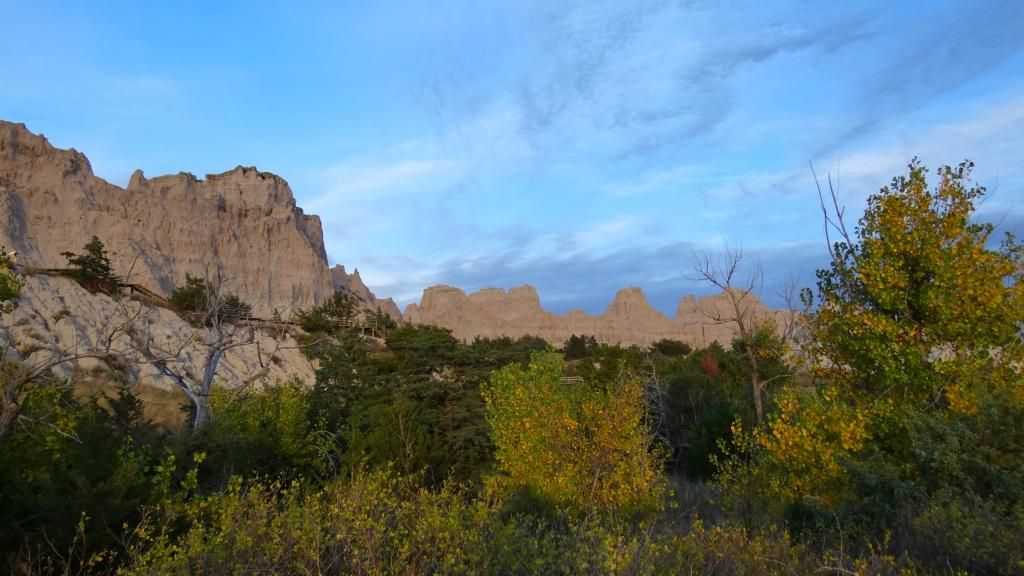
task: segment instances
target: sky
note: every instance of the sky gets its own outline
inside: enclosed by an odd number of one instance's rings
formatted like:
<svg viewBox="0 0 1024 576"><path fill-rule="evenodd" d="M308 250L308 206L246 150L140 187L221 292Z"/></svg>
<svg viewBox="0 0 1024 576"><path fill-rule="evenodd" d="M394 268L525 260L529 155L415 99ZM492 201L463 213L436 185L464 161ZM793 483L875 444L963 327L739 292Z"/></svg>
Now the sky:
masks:
<svg viewBox="0 0 1024 576"><path fill-rule="evenodd" d="M779 305L779 287L789 278L808 286L828 258L814 176L833 179L851 225L860 216L866 198L901 173L914 156L931 168L972 159L976 181L990 190L977 215L1007 231L1024 230L1024 1L965 2L673 1L668 0L331 2L65 2L0 0L5 39L0 45L0 118L23 123L58 146L85 152L96 174L122 187L137 167L149 176L186 171L202 177L244 164L288 179L301 208L322 218L329 260L358 270L378 296L393 296L402 304L417 301L424 287L442 282L468 290L534 284L546 309L561 313L576 307L599 314L623 286L641 286L654 306L671 315L682 295L713 292L693 276L699 255L742 248L746 264L764 269L763 300Z"/></svg>

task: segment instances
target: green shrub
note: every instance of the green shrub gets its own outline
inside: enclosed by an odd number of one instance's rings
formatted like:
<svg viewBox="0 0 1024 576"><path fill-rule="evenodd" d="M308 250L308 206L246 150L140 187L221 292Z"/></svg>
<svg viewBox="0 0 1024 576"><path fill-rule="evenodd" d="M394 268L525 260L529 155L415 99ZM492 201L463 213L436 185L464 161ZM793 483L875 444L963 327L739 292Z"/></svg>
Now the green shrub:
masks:
<svg viewBox="0 0 1024 576"><path fill-rule="evenodd" d="M0 573L14 573L14 564L31 563L83 566L93 554L105 553L106 560L93 568L112 571L107 561L114 561L120 550L120 532L123 525L133 525L141 519L142 507L155 504L151 471L161 449L162 437L144 417L139 400L127 386L121 386L113 396L97 396L83 401L74 399L70 386L50 382L29 388L22 411L23 419L0 442L0 551Z"/></svg>
<svg viewBox="0 0 1024 576"><path fill-rule="evenodd" d="M667 357L685 356L692 351L692 347L688 344L682 341L667 339L661 339L651 344L650 348L652 351Z"/></svg>
<svg viewBox="0 0 1024 576"><path fill-rule="evenodd" d="M235 293L225 293L221 294L217 288L204 279L186 274L186 284L173 290L170 299L172 305L181 313L197 315L201 324L208 325L213 323L234 322L249 317L251 313L251 306L240 299Z"/></svg>
<svg viewBox="0 0 1024 576"><path fill-rule="evenodd" d="M310 393L301 383L293 381L264 387L261 391L242 396L220 388L215 389L210 398L211 421L195 434L185 436L181 454L205 453L206 457L200 469L200 478L205 486L218 489L226 484L228 478L234 475L280 479L300 478L321 479L330 474L328 454L336 448L331 438L321 433L307 417L310 410Z"/></svg>
<svg viewBox="0 0 1024 576"><path fill-rule="evenodd" d="M569 338L565 343L563 347L563 352L565 359L570 360L585 358L592 355L599 347L595 337L591 335L584 335L580 336L573 334Z"/></svg>
<svg viewBox="0 0 1024 576"><path fill-rule="evenodd" d="M309 334L316 335L336 335L345 329L350 328L358 311L358 303L354 297L349 294L341 292L334 292L331 297L321 305L308 309L297 311L297 321L301 328Z"/></svg>
<svg viewBox="0 0 1024 576"><path fill-rule="evenodd" d="M0 247L0 314L10 311L16 303L16 299L20 292L24 284L23 278L15 271L15 256L14 252L8 253L5 247Z"/></svg>
<svg viewBox="0 0 1024 576"><path fill-rule="evenodd" d="M66 258L69 268L67 274L91 291L103 291L116 295L120 282L120 278L113 274L110 260L102 243L95 234L84 247L85 253L80 255L67 251L60 254Z"/></svg>

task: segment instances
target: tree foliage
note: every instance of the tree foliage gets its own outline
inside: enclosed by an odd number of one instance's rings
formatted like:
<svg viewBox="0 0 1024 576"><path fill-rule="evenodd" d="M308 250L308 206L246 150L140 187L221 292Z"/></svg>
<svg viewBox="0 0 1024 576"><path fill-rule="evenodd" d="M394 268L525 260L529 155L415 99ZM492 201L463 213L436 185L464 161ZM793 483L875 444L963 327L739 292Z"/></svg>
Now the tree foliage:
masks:
<svg viewBox="0 0 1024 576"><path fill-rule="evenodd" d="M685 356L692 351L692 347L687 343L680 341L665 338L657 341L651 344L650 348L652 351L667 357Z"/></svg>
<svg viewBox="0 0 1024 576"><path fill-rule="evenodd" d="M66 258L69 268L68 275L90 290L94 291L101 290L115 295L121 279L113 273L112 266L103 243L94 235L84 246L84 254L78 254L68 251L60 253Z"/></svg>
<svg viewBox="0 0 1024 576"><path fill-rule="evenodd" d="M640 381L630 378L600 384L582 385L563 382L562 361L555 354L534 354L528 369L514 364L495 373L483 391L492 438L495 445L498 475L493 478L493 487L500 493L524 495L562 512L579 513L591 511L616 515L641 514L655 509L660 495L658 487L662 481L660 455L645 421L644 391Z"/></svg>
<svg viewBox="0 0 1024 576"><path fill-rule="evenodd" d="M591 335L580 335L572 334L563 346L563 352L566 359L570 360L586 358L594 353L600 347L595 337Z"/></svg>
<svg viewBox="0 0 1024 576"><path fill-rule="evenodd" d="M332 294L331 298L318 306L298 311L297 320L301 328L309 334L320 335L335 335L346 328L350 328L358 312L358 303L352 295L338 291Z"/></svg>
<svg viewBox="0 0 1024 576"><path fill-rule="evenodd" d="M827 377L852 391L898 402L942 404L958 410L970 410L985 389L1018 382L1018 364L1024 357L1021 333L1024 310L1024 250L1009 232L999 247L993 247L994 225L972 221L976 202L985 196L985 188L971 184L972 162L938 169L938 186L928 188L925 167L915 161L908 166L908 174L894 178L891 184L869 198L867 209L852 238L846 234L832 246L833 260L829 269L818 272L819 307L811 325L812 355L822 360Z"/></svg>
<svg viewBox="0 0 1024 576"><path fill-rule="evenodd" d="M197 315L201 324L206 325L217 323L234 322L249 317L251 313L251 306L243 301L234 293L221 293L219 287L200 277L196 277L186 274L186 282L184 286L176 287L172 292L170 299L171 303L179 312Z"/></svg>
<svg viewBox="0 0 1024 576"><path fill-rule="evenodd" d="M0 315L11 310L16 303L16 299L20 292L24 284L24 280L15 268L16 262L16 256L14 252L7 252L6 247L0 247Z"/></svg>
<svg viewBox="0 0 1024 576"><path fill-rule="evenodd" d="M885 532L892 538L885 545L917 558L930 569L1002 574L1019 572L1020 552L1004 553L1022 537L1020 522L1024 490L1024 396L1021 389L1024 253L1011 234L998 246L993 243L994 226L973 221L976 202L984 196L984 188L970 184L971 163L939 169L937 185L929 189L925 168L915 161L904 174L869 198L867 210L852 234L847 232L837 200L826 213L830 234L839 233L840 239L832 245L833 264L818 273L818 309L809 317L806 347L817 387L785 391L763 426L745 430L735 426L732 457L723 461L718 478L734 508L758 512L762 521L785 518L793 531L865 543Z"/></svg>

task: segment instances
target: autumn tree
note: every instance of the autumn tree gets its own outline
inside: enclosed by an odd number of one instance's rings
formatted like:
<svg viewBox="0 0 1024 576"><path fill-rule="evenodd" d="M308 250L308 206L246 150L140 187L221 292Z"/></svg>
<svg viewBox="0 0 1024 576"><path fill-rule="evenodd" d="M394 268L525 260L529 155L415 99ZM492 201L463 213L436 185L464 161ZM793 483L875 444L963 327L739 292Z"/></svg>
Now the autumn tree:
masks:
<svg viewBox="0 0 1024 576"><path fill-rule="evenodd" d="M483 390L487 419L496 448L497 472L491 484L500 494L529 496L559 511L572 514L586 513L635 514L653 510L661 493L661 456L647 427L643 385L638 379L625 376L617 382L580 384L563 381L563 362L556 354L536 353L527 369L515 363L495 373Z"/></svg>
<svg viewBox="0 0 1024 576"><path fill-rule="evenodd" d="M901 401L971 410L984 387L1006 385L1019 379L1020 362L1024 359L1021 332L1024 314L1024 250L1009 232L997 248L993 239L994 225L972 221L976 202L984 197L986 188L971 184L972 162L937 170L938 185L929 190L925 167L915 160L906 172L868 199L866 212L852 235L848 231L833 193L829 204L821 196L829 233L840 235L830 246L832 259L829 269L818 271L818 307L811 324L812 350L830 379L844 383L850 391Z"/></svg>
<svg viewBox="0 0 1024 576"><path fill-rule="evenodd" d="M883 533L934 570L971 573L1016 573L1022 564L1016 543L1024 540L1020 519L1024 504L1024 394L1022 390L1024 299L1024 251L1009 233L999 245L993 241L994 225L975 221L975 204L984 197L985 188L971 184L971 163L937 170L938 182L929 188L926 169L914 160L906 172L868 199L866 212L852 231L847 228L837 196L831 188L820 193L833 262L818 274L818 295L804 294L817 307L809 319L805 353L813 361L814 389L786 391L763 425L749 430L734 428L733 456L721 464L718 477L727 498L754 513L772 509L794 527L794 519L801 518L813 526L833 524L868 538Z"/></svg>

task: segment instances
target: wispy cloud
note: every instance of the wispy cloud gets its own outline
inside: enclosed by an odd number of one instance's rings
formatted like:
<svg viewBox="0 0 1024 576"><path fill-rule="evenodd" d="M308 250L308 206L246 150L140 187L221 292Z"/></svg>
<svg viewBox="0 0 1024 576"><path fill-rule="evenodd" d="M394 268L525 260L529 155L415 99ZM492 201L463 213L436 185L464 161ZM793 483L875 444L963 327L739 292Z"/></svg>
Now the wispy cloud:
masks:
<svg viewBox="0 0 1024 576"><path fill-rule="evenodd" d="M461 163L433 158L398 158L389 162L383 159L367 158L368 159L347 161L330 167L322 176L325 183L325 191L307 203L310 210L330 210L363 201L389 199L402 195L423 193L454 184L466 169Z"/></svg>
<svg viewBox="0 0 1024 576"><path fill-rule="evenodd" d="M1014 0L982 0L960 5L953 11L945 7L919 16L918 22L927 20L931 24L906 26L901 22L891 28L889 34L898 35L902 41L899 50L887 51L884 55L886 65L875 71L865 85L847 127L824 145L820 153L834 151L855 138L865 135L894 116L909 112L991 71L1024 49L1024 36L1020 33L1024 20L1024 3Z"/></svg>
<svg viewBox="0 0 1024 576"><path fill-rule="evenodd" d="M604 191L613 197L626 198L653 193L671 191L680 187L686 183L691 182L700 177L702 171L699 166L691 164L667 169L656 169L627 180L622 180L604 185Z"/></svg>
<svg viewBox="0 0 1024 576"><path fill-rule="evenodd" d="M739 16L753 6L727 8L710 4L653 1L628 3L606 2L555 4L542 11L540 55L518 90L526 130L534 144L554 148L570 143L577 146L605 145L607 154L629 157L662 153L666 147L706 139L730 113L737 98L730 83L737 70L785 55L807 51L829 54L870 36L869 18L860 14L783 14L765 19L746 20Z"/></svg>

